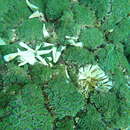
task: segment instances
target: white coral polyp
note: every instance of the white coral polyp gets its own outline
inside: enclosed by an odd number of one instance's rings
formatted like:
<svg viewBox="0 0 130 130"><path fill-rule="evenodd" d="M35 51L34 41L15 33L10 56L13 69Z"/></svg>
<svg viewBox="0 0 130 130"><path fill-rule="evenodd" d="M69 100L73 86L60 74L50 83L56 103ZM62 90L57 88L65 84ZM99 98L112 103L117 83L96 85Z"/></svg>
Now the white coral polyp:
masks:
<svg viewBox="0 0 130 130"><path fill-rule="evenodd" d="M27 64L33 65L37 62L41 63L45 65L50 65L48 64L47 63L44 58L41 57L41 55L43 55L48 54L52 52L52 49L46 50L39 50L41 46L36 46L36 49L35 50L31 48L26 44L22 42L20 42L19 45L24 48L28 50L24 51L21 51L18 47L17 50L18 52L5 55L4 58L5 61L8 62L12 60L18 56L19 58L19 62L20 62L19 66L24 66L22 65L29 63Z"/></svg>
<svg viewBox="0 0 130 130"><path fill-rule="evenodd" d="M30 3L29 0L26 0L26 2L28 6L30 9L34 9L38 10L39 8L36 6Z"/></svg>
<svg viewBox="0 0 130 130"><path fill-rule="evenodd" d="M37 61L35 57L35 54L31 52L27 51L22 51L24 52L20 51L19 53L20 57L20 62L22 62L19 66L25 65L23 64L26 63L24 64L29 63L30 65L34 65Z"/></svg>
<svg viewBox="0 0 130 130"><path fill-rule="evenodd" d="M80 87L79 91L82 93L83 93L87 96L89 91L96 89L97 90L101 91L106 92L112 88L112 81L110 81L108 76L105 73L98 65L93 65L89 64L84 67L81 67L79 70L78 78L78 82Z"/></svg>
<svg viewBox="0 0 130 130"><path fill-rule="evenodd" d="M50 35L47 30L45 26L45 24L43 24L43 34L44 38L46 38L50 37Z"/></svg>
<svg viewBox="0 0 130 130"><path fill-rule="evenodd" d="M78 38L80 37L76 36L72 36L74 37L69 36L65 36L65 37L70 44L70 45L74 46L83 48L81 47L83 47L83 43L82 42L78 42Z"/></svg>

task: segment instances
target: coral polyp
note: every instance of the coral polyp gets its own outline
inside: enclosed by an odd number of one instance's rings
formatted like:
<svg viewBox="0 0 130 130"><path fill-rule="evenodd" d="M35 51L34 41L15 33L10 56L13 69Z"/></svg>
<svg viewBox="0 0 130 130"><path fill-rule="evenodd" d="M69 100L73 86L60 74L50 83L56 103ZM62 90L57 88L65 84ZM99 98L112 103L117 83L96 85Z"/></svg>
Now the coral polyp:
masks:
<svg viewBox="0 0 130 130"><path fill-rule="evenodd" d="M95 90L105 92L109 91L112 87L112 81L109 80L109 78L101 68L97 65L86 64L88 65L85 66L80 68L79 70L78 79L78 83L80 87L79 86L79 91L87 97L89 92Z"/></svg>

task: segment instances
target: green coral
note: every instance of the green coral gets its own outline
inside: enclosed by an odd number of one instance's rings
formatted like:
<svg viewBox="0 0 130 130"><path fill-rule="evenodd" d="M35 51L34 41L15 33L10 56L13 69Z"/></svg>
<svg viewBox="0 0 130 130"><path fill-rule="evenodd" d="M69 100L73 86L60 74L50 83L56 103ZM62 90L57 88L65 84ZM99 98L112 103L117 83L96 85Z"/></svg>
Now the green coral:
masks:
<svg viewBox="0 0 130 130"><path fill-rule="evenodd" d="M123 72L119 71L117 71L115 75L114 74L113 79L115 80L114 89L115 87L114 92L116 93L118 100L119 110L118 110L116 115L113 117L112 121L111 126L117 128L127 128L128 124L129 125L130 120L129 116L130 118L130 113L129 109L130 105L130 91L128 87L128 83L127 79L124 75Z"/></svg>
<svg viewBox="0 0 130 130"><path fill-rule="evenodd" d="M65 119L57 121L56 124L56 128L54 129L59 130L74 130L75 125L74 127L74 121L70 118L65 118Z"/></svg>
<svg viewBox="0 0 130 130"><path fill-rule="evenodd" d="M46 11L46 15L48 18L49 19L56 19L60 17L62 15L63 11L67 10L70 6L70 4L69 0L61 0L63 1L59 0L49 0L47 3Z"/></svg>
<svg viewBox="0 0 130 130"><path fill-rule="evenodd" d="M106 48L100 49L96 52L98 57L100 57L99 59L99 63L104 69L105 70L109 72L115 73L118 67L120 70L123 70L123 68L127 69L128 73L129 71L129 64L126 58L123 53L125 53L120 49L115 46L116 45L110 44L105 47ZM118 43L117 46L121 45L120 46L122 45Z"/></svg>
<svg viewBox="0 0 130 130"><path fill-rule="evenodd" d="M3 56L8 54L11 53L16 53L17 51L18 46L19 47L18 43L14 43L14 44L5 45L0 47L0 52Z"/></svg>
<svg viewBox="0 0 130 130"><path fill-rule="evenodd" d="M4 109L6 108L8 104L13 98L22 87L17 85L13 85L11 86L12 85L4 87L0 90L0 109L6 110ZM6 116L6 112L4 113L3 114L2 116L4 116L2 117ZM1 119L1 114L0 117Z"/></svg>
<svg viewBox="0 0 130 130"><path fill-rule="evenodd" d="M84 105L84 100L81 94L80 96L80 93L78 93L74 85L70 82L64 77L60 77L62 76L58 77L50 82L48 86L49 86L46 90L47 96L48 94L49 102L49 103L53 110L53 112L57 118L61 119L66 116L75 116L77 113L78 112L83 109Z"/></svg>
<svg viewBox="0 0 130 130"><path fill-rule="evenodd" d="M129 111L129 107L130 91L128 89L127 84L127 80L126 78L121 71L117 70L115 75L113 75L114 82L113 83L113 89L108 93L99 93L95 92L92 96L91 94L91 103L95 105L99 112L103 114L103 119L106 125L111 128L126 128L128 125L130 120L129 119L130 114Z"/></svg>
<svg viewBox="0 0 130 130"><path fill-rule="evenodd" d="M35 9L30 9L25 0L0 0L0 37L7 45L0 45L0 122L0 129L3 130L20 130L28 129L35 130L54 130L52 129L61 130L103 130L124 129L128 129L130 118L130 93L129 89L130 61L130 37L129 39L130 31L130 0L51 0L29 0L30 3L38 7L38 11L44 15L45 20L44 22L39 18L35 18L29 19L29 16L37 10ZM4 61L4 56L11 53L16 53L18 48L23 51L26 50L19 46L19 42L24 42L33 49L44 42L51 43L59 47L64 46L67 48L61 53L60 60L52 66L45 66L38 63L32 66L26 65L19 67L17 63L17 58L13 60L9 63ZM109 92L104 93L96 91L91 91L87 99L77 91L78 87L77 79L79 68L87 64L98 65L109 77L110 81L112 81L112 87ZM45 25L47 30L50 35L48 38L44 38L43 33L43 22ZM40 50L47 50L53 47L45 47L41 46ZM53 53L43 56L48 63L47 56L52 57ZM77 43L83 43L83 47L77 47ZM68 40L66 36L71 37Z"/></svg>
<svg viewBox="0 0 130 130"><path fill-rule="evenodd" d="M111 93L94 93L96 94L92 95L91 100L92 103L94 103L99 112L103 114L103 117L105 121L106 119L106 123L110 124L110 120L111 122L113 121L113 117L118 114L117 113L117 112L120 108L118 102L118 100L115 94Z"/></svg>
<svg viewBox="0 0 130 130"><path fill-rule="evenodd" d="M51 130L52 128L52 123L53 119L52 118L46 109L44 105L44 98L43 98L41 89L37 86L35 85L29 84L25 86L24 87L21 91L20 94L15 97L13 101L10 102L8 107L6 109L7 113L8 112L12 114L10 115L1 122L1 124L0 128L3 129L8 130L8 129L12 130L17 129L38 129Z"/></svg>
<svg viewBox="0 0 130 130"><path fill-rule="evenodd" d="M1 0L0 3L0 8L1 12L0 10L0 16L4 16L2 15L7 12L9 7L8 4L9 6L9 1L7 1ZM3 3L4 3L4 4L3 5Z"/></svg>
<svg viewBox="0 0 130 130"><path fill-rule="evenodd" d="M31 4L35 5L35 6L39 8L37 9L41 12L45 13L46 6L47 0L31 0L31 2L30 0ZM35 11L34 9L33 11Z"/></svg>
<svg viewBox="0 0 130 130"><path fill-rule="evenodd" d="M0 36L6 40L8 42L10 42L11 38L11 35L13 35L12 29L15 29L19 27L19 25L23 23L24 21L24 20L28 19L28 18L31 13L29 9L27 8L26 3L25 1L10 0L10 2L8 1L7 6L5 2L4 2L7 7L6 8L5 14L4 12L2 18L0 18L0 23L1 27L0 32ZM2 4L4 3L0 4L0 5L4 5ZM3 7L4 9L4 6Z"/></svg>
<svg viewBox="0 0 130 130"><path fill-rule="evenodd" d="M129 37L130 33L130 18L127 18L123 20L116 26L115 27L115 28L111 34L110 34L108 38L110 39L108 40L112 40L114 42L123 42Z"/></svg>
<svg viewBox="0 0 130 130"><path fill-rule="evenodd" d="M121 21L119 20L125 17L129 14L130 8L129 9L130 3L130 1L128 0L125 1L121 0L116 0L112 2L112 17L114 17L116 21L116 22Z"/></svg>
<svg viewBox="0 0 130 130"><path fill-rule="evenodd" d="M124 51L126 56L129 56L130 54L130 39L129 37L126 41L125 39ZM130 61L130 60L129 59L129 61Z"/></svg>
<svg viewBox="0 0 130 130"><path fill-rule="evenodd" d="M83 42L84 46L90 49L95 49L104 43L104 38L103 34L99 29L95 28L87 28L89 29L84 29L81 33L80 37L80 41Z"/></svg>
<svg viewBox="0 0 130 130"><path fill-rule="evenodd" d="M85 49L76 47L69 47L65 52L63 56L63 58L67 63L71 64L84 65L90 63L95 63L94 56L91 52Z"/></svg>
<svg viewBox="0 0 130 130"><path fill-rule="evenodd" d="M80 25L76 23L74 19L73 12L70 10L66 11L65 11L60 19L60 21L59 25L56 25L56 31L58 38L58 39L61 45L62 44L70 44L66 41L65 36L75 36L79 35L80 31Z"/></svg>
<svg viewBox="0 0 130 130"><path fill-rule="evenodd" d="M52 76L52 72L53 72L51 68L47 67L44 66L40 64L35 64L37 65L32 66L30 70L32 71L30 71L31 77L34 83L41 84L42 84L49 81L50 79L51 81Z"/></svg>
<svg viewBox="0 0 130 130"><path fill-rule="evenodd" d="M95 11L97 15L98 19L103 20L103 18L107 16L108 14L109 12L110 14L111 8L111 0L101 0L103 1L99 0L89 0L92 2L88 5L90 5L90 7L92 7Z"/></svg>
<svg viewBox="0 0 130 130"><path fill-rule="evenodd" d="M37 19L30 19L32 20L28 19L30 20L25 20L23 24L17 29L17 33L19 38L24 41L30 41L43 40L42 28L43 24Z"/></svg>
<svg viewBox="0 0 130 130"><path fill-rule="evenodd" d="M102 26L103 30L109 31L115 28L116 24L120 23L120 21L121 21L129 15L130 10L129 6L130 8L130 2L129 0L123 1L125 0L113 0L115 1L110 1L111 3L111 9L109 17L105 20L101 26Z"/></svg>
<svg viewBox="0 0 130 130"><path fill-rule="evenodd" d="M13 28L18 26L20 24L26 19L28 18L31 13L27 7L26 2L24 1L10 0L7 5L5 4L7 7L6 9L6 13L4 13L2 19L1 17L1 21L4 21L5 23L9 23L5 25L7 26L13 29ZM4 4L0 4L3 5L4 5Z"/></svg>
<svg viewBox="0 0 130 130"><path fill-rule="evenodd" d="M104 130L105 129L105 125L103 121L102 120L101 114L99 113L93 105L88 105L87 108L87 112L82 114L78 120L77 121L77 129L80 130Z"/></svg>
<svg viewBox="0 0 130 130"><path fill-rule="evenodd" d="M17 66L13 64L9 64L6 66L1 65L1 68L4 70L2 71L3 70L0 71L1 73L0 78L1 76L0 81L0 86L1 84L0 91L0 105L1 103L0 107L5 107L8 103L17 93L22 87L24 85L28 83L29 83L30 79L29 75L27 73L24 69Z"/></svg>
<svg viewBox="0 0 130 130"><path fill-rule="evenodd" d="M14 65L15 64L8 64L8 65L7 69L3 75L2 80L3 80L3 84L4 86L8 85L19 84L25 84L29 82L29 76L28 76L26 71L24 69Z"/></svg>
<svg viewBox="0 0 130 130"><path fill-rule="evenodd" d="M78 5L75 5L72 9L74 14L74 18L76 22L77 23L81 25L82 26L93 26L96 22L96 18L94 13L95 12L86 7L82 5L76 4Z"/></svg>
<svg viewBox="0 0 130 130"><path fill-rule="evenodd" d="M79 0L80 4L82 4L88 6L91 2L91 0Z"/></svg>

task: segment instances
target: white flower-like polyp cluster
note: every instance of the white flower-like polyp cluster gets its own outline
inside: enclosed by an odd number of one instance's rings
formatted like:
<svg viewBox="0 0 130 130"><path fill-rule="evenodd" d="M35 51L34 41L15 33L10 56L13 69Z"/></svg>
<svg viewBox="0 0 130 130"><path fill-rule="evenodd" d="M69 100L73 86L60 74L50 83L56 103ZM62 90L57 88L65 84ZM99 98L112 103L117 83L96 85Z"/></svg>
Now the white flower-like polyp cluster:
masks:
<svg viewBox="0 0 130 130"><path fill-rule="evenodd" d="M18 47L17 50L19 52L9 54L4 56L4 60L7 62L11 61L12 60L16 57L19 56L19 62L20 62L19 66L24 66L22 65L29 63L27 64L33 65L37 62L42 63L40 64L48 65L48 64L45 60L45 59L40 56L43 55L48 54L53 51L51 50L53 49L47 50L39 50L40 48L40 46L36 46L36 49L34 50L31 48L26 44L22 42L20 42L19 45L24 48L28 50L24 51L21 51Z"/></svg>
<svg viewBox="0 0 130 130"><path fill-rule="evenodd" d="M80 68L79 71L78 77L78 81L80 88L79 86L79 91L86 96L89 94L87 93L95 89L96 90L104 92L106 92L112 88L112 81L110 81L108 76L105 73L98 65L93 65L89 64L85 66Z"/></svg>

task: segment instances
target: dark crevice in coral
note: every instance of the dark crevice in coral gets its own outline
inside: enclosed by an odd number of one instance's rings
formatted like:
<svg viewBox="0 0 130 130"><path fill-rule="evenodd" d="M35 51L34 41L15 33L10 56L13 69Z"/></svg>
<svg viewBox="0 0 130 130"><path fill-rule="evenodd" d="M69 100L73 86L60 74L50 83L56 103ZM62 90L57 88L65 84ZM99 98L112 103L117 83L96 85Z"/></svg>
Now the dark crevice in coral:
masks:
<svg viewBox="0 0 130 130"><path fill-rule="evenodd" d="M45 102L44 104L46 108L51 115L53 117L54 117L54 113L52 111L53 107L52 109L49 103L49 98L47 94L44 90L48 85L48 83L46 83L43 85L42 92Z"/></svg>

